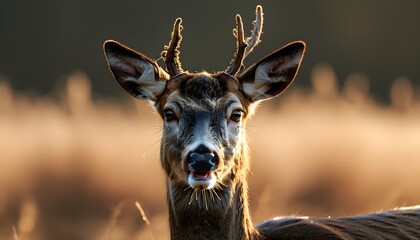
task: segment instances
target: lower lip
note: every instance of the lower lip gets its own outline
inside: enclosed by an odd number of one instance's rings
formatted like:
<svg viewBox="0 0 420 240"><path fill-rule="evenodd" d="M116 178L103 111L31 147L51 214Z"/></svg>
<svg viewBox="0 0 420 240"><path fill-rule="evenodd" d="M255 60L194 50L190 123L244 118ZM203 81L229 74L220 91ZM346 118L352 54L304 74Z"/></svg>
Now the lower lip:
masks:
<svg viewBox="0 0 420 240"><path fill-rule="evenodd" d="M207 180L209 179L211 174L209 173L211 172L197 172L193 171L192 173L192 177L197 180Z"/></svg>

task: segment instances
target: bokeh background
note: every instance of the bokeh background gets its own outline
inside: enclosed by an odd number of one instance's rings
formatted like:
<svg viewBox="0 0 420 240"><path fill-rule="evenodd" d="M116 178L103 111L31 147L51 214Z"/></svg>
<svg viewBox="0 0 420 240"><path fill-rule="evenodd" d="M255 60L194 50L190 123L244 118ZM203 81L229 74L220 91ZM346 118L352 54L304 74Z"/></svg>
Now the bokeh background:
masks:
<svg viewBox="0 0 420 240"><path fill-rule="evenodd" d="M112 78L106 66L101 44L107 39L115 39L155 59L159 58L164 45L168 43L174 19L182 16L184 25L181 58L184 68L193 71L205 69L211 72L225 69L236 50L232 33L235 13L241 13L248 33L258 4L262 4L265 14L262 42L248 58L246 64L251 64L270 52L293 40L305 40L308 48L301 70L293 86L279 98L263 103L247 127L253 160L250 182L252 212L256 222L279 215L339 216L363 213L420 203L420 2L415 0L389 1L372 0L338 1L331 0L309 1L113 1L32 1L26 2L5 0L0 3L0 239L168 239L164 178L158 159L161 121L146 103L129 98ZM149 221L147 225L135 204L136 200L142 206Z"/></svg>

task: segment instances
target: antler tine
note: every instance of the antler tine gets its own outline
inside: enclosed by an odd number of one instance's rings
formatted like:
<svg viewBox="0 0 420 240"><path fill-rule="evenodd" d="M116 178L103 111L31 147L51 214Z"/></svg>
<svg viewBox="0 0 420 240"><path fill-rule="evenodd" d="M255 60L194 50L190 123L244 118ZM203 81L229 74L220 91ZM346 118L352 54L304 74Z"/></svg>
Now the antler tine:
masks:
<svg viewBox="0 0 420 240"><path fill-rule="evenodd" d="M241 16L238 13L236 16L236 27L233 31L233 35L235 36L237 40L237 44L236 45L237 51L234 56L234 57L231 62L230 65L226 71L229 75L235 76L239 70L243 63L244 55L246 50L247 44L247 43L244 38L243 24Z"/></svg>
<svg viewBox="0 0 420 240"><path fill-rule="evenodd" d="M262 32L263 20L263 13L262 8L259 4L256 8L256 20L252 23L254 23L254 27L252 31L252 35L244 40L243 25L242 20L240 14L236 15L236 28L233 32L237 40L237 51L234 56L229 66L225 72L233 76L237 74L243 65L243 61L246 57L254 48L256 46L261 42L260 37Z"/></svg>
<svg viewBox="0 0 420 240"><path fill-rule="evenodd" d="M246 40L248 44L248 46L246 50L244 58L253 50L255 46L256 46L261 42L260 38L262 33L263 21L263 17L262 6L258 5L256 8L256 19L254 23L253 21L254 27L252 31L252 36L247 38Z"/></svg>
<svg viewBox="0 0 420 240"><path fill-rule="evenodd" d="M182 40L181 29L182 31L182 25L181 27L182 20L181 18L177 18L174 24L174 27L171 35L171 39L169 43L169 46L165 46L163 51L161 55L164 58L167 69L168 72L170 76L174 76L179 74L183 72L180 61L179 60L179 55L180 51L179 50L180 44Z"/></svg>

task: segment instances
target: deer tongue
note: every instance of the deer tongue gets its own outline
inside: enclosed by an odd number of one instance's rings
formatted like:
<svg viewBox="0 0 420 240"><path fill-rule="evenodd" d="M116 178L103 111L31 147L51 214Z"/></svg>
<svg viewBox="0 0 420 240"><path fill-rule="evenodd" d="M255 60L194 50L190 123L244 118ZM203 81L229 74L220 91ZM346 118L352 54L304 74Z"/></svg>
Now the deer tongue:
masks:
<svg viewBox="0 0 420 240"><path fill-rule="evenodd" d="M210 176L210 172L200 172L194 171L193 170L192 175L195 179L208 179Z"/></svg>

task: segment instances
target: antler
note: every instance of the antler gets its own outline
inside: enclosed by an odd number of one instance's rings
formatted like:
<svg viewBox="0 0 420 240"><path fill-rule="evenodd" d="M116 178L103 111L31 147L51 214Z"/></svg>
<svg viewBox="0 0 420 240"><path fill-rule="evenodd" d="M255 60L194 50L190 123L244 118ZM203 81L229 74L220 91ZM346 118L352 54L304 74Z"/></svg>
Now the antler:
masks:
<svg viewBox="0 0 420 240"><path fill-rule="evenodd" d="M254 26L251 36L245 39L244 40L243 24L241 16L238 13L236 16L236 27L233 31L233 34L237 40L237 50L234 56L225 72L233 76L235 76L243 65L243 61L246 57L254 48L256 46L261 42L260 37L262 32L263 20L263 15L262 8L259 4L256 8L256 20L253 22Z"/></svg>
<svg viewBox="0 0 420 240"><path fill-rule="evenodd" d="M162 58L164 58L168 73L172 77L179 74L183 72L180 61L179 60L179 55L180 51L179 50L180 44L182 40L181 29L182 31L182 25L181 27L182 20L181 18L177 18L174 24L174 27L171 35L171 39L169 43L169 46L164 45L164 50L161 54Z"/></svg>

